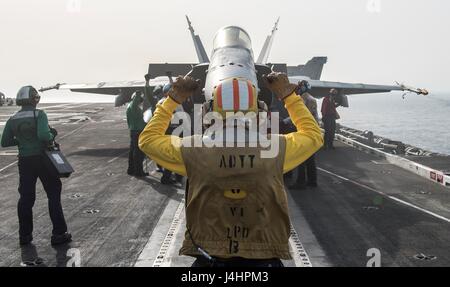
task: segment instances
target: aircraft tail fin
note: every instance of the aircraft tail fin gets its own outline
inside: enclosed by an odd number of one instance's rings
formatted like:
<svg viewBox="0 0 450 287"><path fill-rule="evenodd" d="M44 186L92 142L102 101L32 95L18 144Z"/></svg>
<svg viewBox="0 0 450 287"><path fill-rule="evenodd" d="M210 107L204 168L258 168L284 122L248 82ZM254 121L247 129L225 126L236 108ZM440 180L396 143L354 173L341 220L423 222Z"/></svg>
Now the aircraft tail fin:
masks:
<svg viewBox="0 0 450 287"><path fill-rule="evenodd" d="M209 59L206 52L204 47L199 36L195 34L195 32L187 15L186 16L186 17L191 35L193 40L197 55L200 64L201 63L209 63Z"/></svg>
<svg viewBox="0 0 450 287"><path fill-rule="evenodd" d="M304 76L308 77L313 80L320 80L322 73L324 65L327 63L327 57L315 57L309 61L304 65L295 66L291 66L287 67L289 76Z"/></svg>
<svg viewBox="0 0 450 287"><path fill-rule="evenodd" d="M262 49L260 53L256 63L259 64L265 64L267 63L270 52L274 38L275 34L278 29L279 18L278 18L272 30L270 35L268 36L267 37L265 41Z"/></svg>

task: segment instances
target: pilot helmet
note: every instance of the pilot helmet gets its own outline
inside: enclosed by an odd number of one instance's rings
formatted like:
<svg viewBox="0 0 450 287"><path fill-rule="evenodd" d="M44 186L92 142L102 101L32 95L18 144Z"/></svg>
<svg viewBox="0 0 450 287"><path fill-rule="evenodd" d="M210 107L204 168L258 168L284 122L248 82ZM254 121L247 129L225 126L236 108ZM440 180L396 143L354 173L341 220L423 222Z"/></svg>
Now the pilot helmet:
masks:
<svg viewBox="0 0 450 287"><path fill-rule="evenodd" d="M30 86L24 86L18 91L16 99L16 104L19 106L32 105L36 105L38 102L39 104L40 96L38 92L34 87Z"/></svg>

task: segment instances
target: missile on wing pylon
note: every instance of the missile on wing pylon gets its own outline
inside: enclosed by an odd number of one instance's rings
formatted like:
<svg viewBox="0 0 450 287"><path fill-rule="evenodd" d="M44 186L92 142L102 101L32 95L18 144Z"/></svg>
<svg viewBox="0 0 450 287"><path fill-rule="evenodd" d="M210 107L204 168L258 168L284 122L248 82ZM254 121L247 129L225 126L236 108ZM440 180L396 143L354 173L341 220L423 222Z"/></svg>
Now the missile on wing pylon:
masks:
<svg viewBox="0 0 450 287"><path fill-rule="evenodd" d="M408 92L415 93L419 95L423 95L425 96L429 95L429 94L428 90L419 88L416 88L404 85L405 84L401 84L397 82L396 82L398 86L399 86L404 90L402 91Z"/></svg>
<svg viewBox="0 0 450 287"><path fill-rule="evenodd" d="M58 84L52 86L46 87L41 87L39 90L39 92L45 92L51 90L57 90L59 89L61 85L65 85L63 84L58 83Z"/></svg>

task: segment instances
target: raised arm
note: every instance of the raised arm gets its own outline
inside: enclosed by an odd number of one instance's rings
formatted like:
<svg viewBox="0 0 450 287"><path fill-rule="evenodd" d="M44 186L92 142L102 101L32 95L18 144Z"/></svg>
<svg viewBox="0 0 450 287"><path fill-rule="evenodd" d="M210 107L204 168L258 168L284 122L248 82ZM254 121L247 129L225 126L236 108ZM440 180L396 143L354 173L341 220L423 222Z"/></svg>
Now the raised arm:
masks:
<svg viewBox="0 0 450 287"><path fill-rule="evenodd" d="M297 127L297 132L295 132L285 135L286 141L286 151L283 172L285 173L293 169L310 157L322 147L323 143L323 138L319 127L316 121L305 105L302 99L294 93L293 93L283 100L293 123Z"/></svg>
<svg viewBox="0 0 450 287"><path fill-rule="evenodd" d="M162 104L158 104L152 118L142 133L139 138L139 145L140 149L157 163L163 167L182 175L186 175L186 171L182 157L180 148L181 144L181 138L170 135L165 135L167 129L170 123L173 113L179 104L181 104L198 88L198 83L189 77L182 78L178 77L171 90L168 97Z"/></svg>
<svg viewBox="0 0 450 287"><path fill-rule="evenodd" d="M186 175L186 171L182 157L180 148L181 138L170 135L166 135L166 131L170 123L173 113L179 104L168 97L162 104L158 104L152 118L140 135L139 140L139 146L141 150L158 164L165 168L182 175Z"/></svg>
<svg viewBox="0 0 450 287"><path fill-rule="evenodd" d="M149 89L151 89L150 82L150 75L148 74L145 75L145 80L144 95L145 99L149 102L151 109L154 110L157 104L157 102L153 96L153 92Z"/></svg>

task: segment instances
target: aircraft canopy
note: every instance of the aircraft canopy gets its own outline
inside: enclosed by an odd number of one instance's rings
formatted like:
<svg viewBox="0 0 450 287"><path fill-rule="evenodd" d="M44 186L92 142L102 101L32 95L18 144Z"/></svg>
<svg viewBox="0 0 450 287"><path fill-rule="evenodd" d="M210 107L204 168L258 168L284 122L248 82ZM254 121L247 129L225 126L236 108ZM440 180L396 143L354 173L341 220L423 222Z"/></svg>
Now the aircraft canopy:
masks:
<svg viewBox="0 0 450 287"><path fill-rule="evenodd" d="M238 46L243 47L251 51L252 47L250 37L246 31L239 27L234 26L230 26L221 29L218 31L214 39L213 50L220 49L220 48Z"/></svg>

